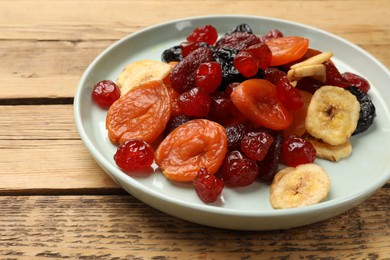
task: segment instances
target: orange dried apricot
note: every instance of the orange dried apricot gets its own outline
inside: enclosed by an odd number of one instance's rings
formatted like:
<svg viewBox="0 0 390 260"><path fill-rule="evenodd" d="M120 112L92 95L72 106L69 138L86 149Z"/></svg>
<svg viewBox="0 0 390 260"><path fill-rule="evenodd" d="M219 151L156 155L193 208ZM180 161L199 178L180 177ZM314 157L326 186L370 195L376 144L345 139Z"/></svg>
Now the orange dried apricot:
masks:
<svg viewBox="0 0 390 260"><path fill-rule="evenodd" d="M170 117L171 111L171 107L170 96L167 89L164 85L162 81L153 81L144 84L128 92L114 103L110 108L106 117L106 127L108 131L108 136L111 142L115 144L121 144L130 139L137 139L152 143L163 131Z"/></svg>
<svg viewBox="0 0 390 260"><path fill-rule="evenodd" d="M219 124L206 119L194 119L180 126L171 132L160 144L155 152L155 161L167 178L174 181L184 182L191 181L196 177L197 173L202 167L206 167L208 171L212 174L216 173L220 167L227 152L227 138L225 128Z"/></svg>
<svg viewBox="0 0 390 260"><path fill-rule="evenodd" d="M293 121L291 125L286 129L284 131L284 136L293 135L301 136L306 133L305 122L306 117L307 113L307 109L310 103L312 96L312 94L306 91L299 90L303 99L303 105L299 110L293 111L291 112L293 117Z"/></svg>

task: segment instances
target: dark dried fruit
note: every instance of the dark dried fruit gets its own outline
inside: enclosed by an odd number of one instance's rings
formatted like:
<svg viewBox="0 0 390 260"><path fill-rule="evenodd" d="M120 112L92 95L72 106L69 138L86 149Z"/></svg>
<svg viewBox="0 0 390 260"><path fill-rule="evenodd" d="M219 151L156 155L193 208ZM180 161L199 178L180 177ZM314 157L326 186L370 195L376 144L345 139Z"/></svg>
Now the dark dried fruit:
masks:
<svg viewBox="0 0 390 260"><path fill-rule="evenodd" d="M178 93L182 93L191 89L192 88L196 87L195 80L195 74L197 69L201 63L212 61L213 57L213 52L208 48L202 47L195 50L188 55L184 58L174 67L170 73L170 80L172 88Z"/></svg>
<svg viewBox="0 0 390 260"><path fill-rule="evenodd" d="M353 134L354 135L364 132L373 124L374 119L376 116L376 109L369 95L360 90L358 87L353 86L346 89L356 96L357 99L360 104L360 114L358 122L357 127Z"/></svg>
<svg viewBox="0 0 390 260"><path fill-rule="evenodd" d="M221 180L217 178L212 174L207 171L206 167L202 167L198 172L197 176L194 178L193 183L196 192L199 197L202 201L206 203L210 203L216 201L220 195L222 191L224 186L224 182Z"/></svg>
<svg viewBox="0 0 390 260"><path fill-rule="evenodd" d="M242 23L244 24L237 25L235 28L228 32L228 33L239 32L245 32L249 34L253 34L253 32L251 28L248 24Z"/></svg>
<svg viewBox="0 0 390 260"><path fill-rule="evenodd" d="M221 48L214 52L214 60L220 63L221 64L222 72L222 81L220 85L219 90L224 91L229 84L233 82L240 82L246 79L242 74L240 74L238 70L234 67L233 62L235 56L238 52L237 50L225 48Z"/></svg>
<svg viewBox="0 0 390 260"><path fill-rule="evenodd" d="M242 187L247 186L254 182L258 174L258 167L256 162L246 157L241 152L237 151L233 151L227 154L221 167L221 174L226 185L233 187Z"/></svg>
<svg viewBox="0 0 390 260"><path fill-rule="evenodd" d="M223 124L229 119L231 115L232 105L230 98L226 98L223 94L224 93L214 92L211 96L210 110L208 115L209 119L210 119L217 122L221 124Z"/></svg>
<svg viewBox="0 0 390 260"><path fill-rule="evenodd" d="M241 145L241 141L247 132L247 129L245 125L241 124L237 124L235 125L228 126L227 125L226 130L228 145L228 150L231 151L235 150L239 150Z"/></svg>
<svg viewBox="0 0 390 260"><path fill-rule="evenodd" d="M175 117L172 117L168 122L164 130L164 136L166 136L171 132L178 127L191 120L192 118L185 115L179 115Z"/></svg>
<svg viewBox="0 0 390 260"><path fill-rule="evenodd" d="M162 61L168 63L174 61L178 61L182 60L182 51L180 45L177 45L165 50L162 54L161 59Z"/></svg>
<svg viewBox="0 0 390 260"><path fill-rule="evenodd" d="M269 133L271 134L274 139L274 141L267 153L267 154L263 160L259 162L257 162L257 164L259 168L259 179L263 181L268 183L272 182L273 179L278 169L279 164L281 155L282 147L284 136L282 131L270 131Z"/></svg>

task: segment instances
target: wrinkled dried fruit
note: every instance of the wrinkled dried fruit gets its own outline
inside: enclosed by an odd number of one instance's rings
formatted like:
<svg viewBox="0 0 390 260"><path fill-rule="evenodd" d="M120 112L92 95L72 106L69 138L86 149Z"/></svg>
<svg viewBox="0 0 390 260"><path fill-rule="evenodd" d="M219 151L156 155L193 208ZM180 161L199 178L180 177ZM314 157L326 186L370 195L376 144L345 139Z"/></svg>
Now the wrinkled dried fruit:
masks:
<svg viewBox="0 0 390 260"><path fill-rule="evenodd" d="M114 156L114 160L119 168L123 171L127 173L148 168L152 165L154 156L154 152L151 146L146 142L142 140L131 139L122 144L118 147L116 152Z"/></svg>
<svg viewBox="0 0 390 260"><path fill-rule="evenodd" d="M217 178L213 174L209 173L205 167L202 167L198 172L196 177L194 178L193 183L196 192L199 197L203 202L208 203L215 202L218 198L220 195L222 191L224 186L224 182L221 180Z"/></svg>

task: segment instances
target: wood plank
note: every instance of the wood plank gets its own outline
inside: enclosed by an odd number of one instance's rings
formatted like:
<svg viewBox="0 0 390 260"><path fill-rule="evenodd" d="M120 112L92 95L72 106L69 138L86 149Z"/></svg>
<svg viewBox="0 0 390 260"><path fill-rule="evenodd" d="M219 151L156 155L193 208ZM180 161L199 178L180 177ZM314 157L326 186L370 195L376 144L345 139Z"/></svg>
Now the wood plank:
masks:
<svg viewBox="0 0 390 260"><path fill-rule="evenodd" d="M276 257L283 259L307 258L312 259L324 257L331 259L384 259L390 255L390 227L389 223L390 205L389 188L383 188L363 204L345 213L325 221L307 226L288 230L257 232L241 232L210 228L190 223L171 217L149 207L131 196L25 196L21 197L7 196L0 196L0 257L28 259L35 257L112 259L150 259L154 258L163 259L254 259Z"/></svg>

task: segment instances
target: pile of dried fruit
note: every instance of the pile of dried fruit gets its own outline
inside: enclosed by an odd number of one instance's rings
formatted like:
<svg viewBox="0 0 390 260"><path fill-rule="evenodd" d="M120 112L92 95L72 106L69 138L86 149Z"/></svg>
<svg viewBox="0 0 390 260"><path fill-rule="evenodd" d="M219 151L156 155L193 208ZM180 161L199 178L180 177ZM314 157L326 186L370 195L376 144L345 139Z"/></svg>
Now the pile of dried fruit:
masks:
<svg viewBox="0 0 390 260"><path fill-rule="evenodd" d="M375 117L375 108L368 94L370 86L366 79L349 72L341 74L331 60L333 53L309 49L309 40L298 36L284 36L279 30L272 30L262 36L254 35L248 24L241 24L218 39L217 31L211 24L196 28L183 42L164 51L162 55L162 61L144 60L129 64L117 78L116 83L106 80L96 83L92 93L93 100L103 108L109 108L106 119L109 139L119 146L114 158L119 168L128 173L149 167L155 162L167 178L173 181L192 182L201 200L208 203L217 200L225 185L231 187L245 187L257 180L270 183L270 203L275 208L288 208L314 204L326 198L330 187L329 177L323 169L314 163L316 157L336 161L351 155L352 148L349 138L353 135L366 131L372 124ZM288 167L278 172L280 163ZM154 151L152 145L158 147Z"/></svg>

